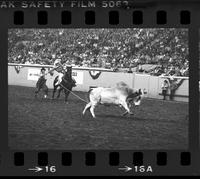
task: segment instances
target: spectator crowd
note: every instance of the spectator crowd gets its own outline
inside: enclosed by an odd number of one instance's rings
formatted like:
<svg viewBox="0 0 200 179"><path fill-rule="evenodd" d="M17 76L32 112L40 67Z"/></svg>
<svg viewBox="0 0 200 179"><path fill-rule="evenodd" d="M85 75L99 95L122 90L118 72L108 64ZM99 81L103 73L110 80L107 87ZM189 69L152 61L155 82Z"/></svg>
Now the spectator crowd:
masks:
<svg viewBox="0 0 200 179"><path fill-rule="evenodd" d="M176 28L138 29L140 28L108 29L103 28L99 29L10 29L8 32L8 63L10 63L52 65L55 59L60 58L63 63L75 66L108 68L114 71L124 71L131 72L135 71L139 73L148 73L152 75L159 75L166 74L164 75L189 76L188 49L188 31L185 29ZM148 64L154 68L146 69L143 67Z"/></svg>

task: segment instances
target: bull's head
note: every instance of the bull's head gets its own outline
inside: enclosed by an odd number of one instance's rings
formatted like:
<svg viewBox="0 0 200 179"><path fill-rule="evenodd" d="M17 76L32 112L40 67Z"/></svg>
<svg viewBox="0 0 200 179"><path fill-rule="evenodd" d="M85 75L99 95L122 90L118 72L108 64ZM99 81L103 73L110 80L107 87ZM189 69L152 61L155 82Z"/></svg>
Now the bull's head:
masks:
<svg viewBox="0 0 200 179"><path fill-rule="evenodd" d="M147 95L147 91L144 87L144 89L140 89L138 90L140 95L143 97L145 97Z"/></svg>
<svg viewBox="0 0 200 179"><path fill-rule="evenodd" d="M148 91L144 88L145 89L141 89L137 90L127 97L127 102L129 106L130 107L133 103L135 106L139 106L141 104L141 100L146 96L147 92Z"/></svg>

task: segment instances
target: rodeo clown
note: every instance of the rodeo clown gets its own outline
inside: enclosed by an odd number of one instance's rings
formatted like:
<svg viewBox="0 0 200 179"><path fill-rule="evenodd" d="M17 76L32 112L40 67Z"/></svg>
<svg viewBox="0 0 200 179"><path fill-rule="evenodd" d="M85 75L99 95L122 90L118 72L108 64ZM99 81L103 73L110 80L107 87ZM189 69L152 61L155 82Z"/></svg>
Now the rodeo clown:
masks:
<svg viewBox="0 0 200 179"><path fill-rule="evenodd" d="M43 90L45 94L44 97L45 98L47 98L48 94L48 88L46 84L46 80L48 80L44 77L50 72L45 73L46 70L43 66L40 71L39 78L36 84L35 98L36 96L37 98L37 95L41 89Z"/></svg>

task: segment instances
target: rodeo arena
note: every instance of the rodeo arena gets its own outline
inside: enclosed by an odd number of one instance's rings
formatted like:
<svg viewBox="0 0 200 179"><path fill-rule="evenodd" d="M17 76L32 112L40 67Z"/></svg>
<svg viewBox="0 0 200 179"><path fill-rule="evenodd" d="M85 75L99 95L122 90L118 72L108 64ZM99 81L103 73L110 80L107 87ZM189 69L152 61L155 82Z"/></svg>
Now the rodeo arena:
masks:
<svg viewBox="0 0 200 179"><path fill-rule="evenodd" d="M149 28L141 29L137 28L111 29L100 28L102 29L8 29L8 124L9 148L19 150L81 150L86 149L111 150L182 149L188 149L188 135L189 113L188 109L189 93L189 70L188 47L188 29L172 28Z"/></svg>

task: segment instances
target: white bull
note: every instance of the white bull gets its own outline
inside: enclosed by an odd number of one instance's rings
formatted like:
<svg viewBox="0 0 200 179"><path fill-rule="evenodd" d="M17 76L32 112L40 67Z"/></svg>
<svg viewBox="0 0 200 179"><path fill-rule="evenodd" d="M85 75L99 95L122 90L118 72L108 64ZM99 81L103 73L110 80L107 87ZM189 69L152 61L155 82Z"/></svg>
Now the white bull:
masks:
<svg viewBox="0 0 200 179"><path fill-rule="evenodd" d="M125 83L121 82L117 84L116 87L110 88L99 87L91 89L89 92L89 103L87 104L86 105L83 111L83 115L84 115L86 111L90 109L90 111L94 119L96 117L94 113L94 111L95 107L99 104L113 104L118 105L123 107L126 111L123 115L127 114L132 114L132 112L130 110L131 103L133 103L137 106L140 105L142 97L146 94L145 88L144 90L138 89L140 90L134 90L128 87Z"/></svg>

